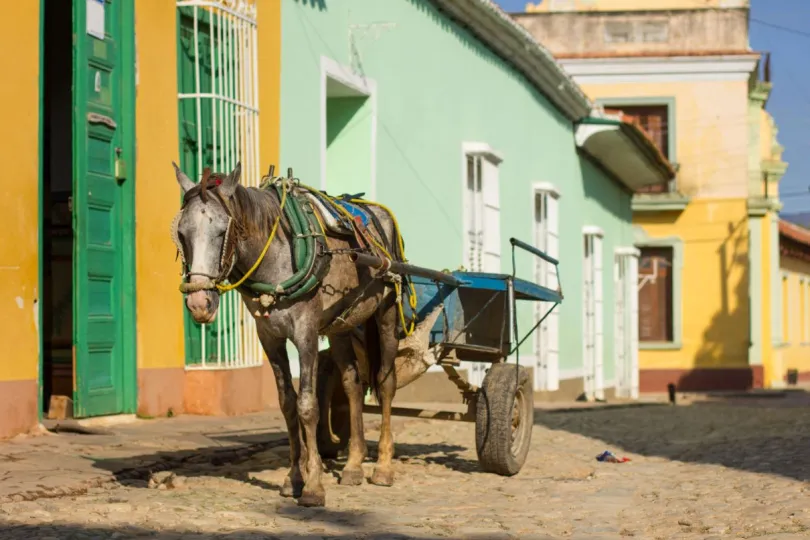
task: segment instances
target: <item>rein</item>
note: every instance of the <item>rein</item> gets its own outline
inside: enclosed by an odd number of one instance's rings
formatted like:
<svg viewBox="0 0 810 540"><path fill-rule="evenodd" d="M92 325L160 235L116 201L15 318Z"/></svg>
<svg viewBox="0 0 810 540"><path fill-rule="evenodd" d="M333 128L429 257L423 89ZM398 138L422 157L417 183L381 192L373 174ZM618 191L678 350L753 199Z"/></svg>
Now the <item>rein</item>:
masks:
<svg viewBox="0 0 810 540"><path fill-rule="evenodd" d="M250 269L237 282L225 284L236 263L235 242L243 232L230 207L217 188L221 185L222 175L212 175L209 168L205 168L200 184L199 196L205 204L209 195L213 195L223 207L229 219L222 250L219 275L197 283L183 282L178 289L185 294L206 290L215 290L220 294L245 286L258 296L253 300L267 308L281 298L293 300L307 294L318 286L329 271L332 253L326 243L326 229L318 213L305 193L319 193L315 189L302 184L293 178L291 168L286 178L273 176L273 166L266 177L261 189L274 189L280 200L279 211L263 249ZM278 284L250 280L263 261L276 235L281 218L285 217L292 231L293 265L295 271L292 276ZM382 241L378 240L331 197L324 193L324 199L351 225L358 237L367 241L367 247L362 250L379 251L385 260L395 260ZM409 279L409 304L414 317L407 325L402 303L402 279L391 275L382 267L382 274L388 275L395 288L401 325L406 335L410 335L414 330L417 296ZM404 247L398 224L392 211L381 204L350 197L352 203L374 205L383 208L391 217L394 224L394 250L404 261ZM186 271L184 277L190 276L177 231L178 225L186 204L186 200L172 225L172 236ZM296 186L300 186L304 193L296 193ZM214 186L209 186L212 177ZM258 311L253 315L260 316Z"/></svg>

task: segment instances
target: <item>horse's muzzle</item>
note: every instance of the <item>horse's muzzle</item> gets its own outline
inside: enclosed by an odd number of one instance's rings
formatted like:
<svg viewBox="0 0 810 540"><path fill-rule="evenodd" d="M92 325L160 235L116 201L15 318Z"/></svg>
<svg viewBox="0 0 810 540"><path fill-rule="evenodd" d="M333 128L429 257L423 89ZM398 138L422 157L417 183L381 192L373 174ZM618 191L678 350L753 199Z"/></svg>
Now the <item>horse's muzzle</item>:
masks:
<svg viewBox="0 0 810 540"><path fill-rule="evenodd" d="M215 321L220 301L218 290L201 290L187 294L186 301L186 305L194 320L200 324L209 324ZM192 283L198 276L194 276L191 279Z"/></svg>

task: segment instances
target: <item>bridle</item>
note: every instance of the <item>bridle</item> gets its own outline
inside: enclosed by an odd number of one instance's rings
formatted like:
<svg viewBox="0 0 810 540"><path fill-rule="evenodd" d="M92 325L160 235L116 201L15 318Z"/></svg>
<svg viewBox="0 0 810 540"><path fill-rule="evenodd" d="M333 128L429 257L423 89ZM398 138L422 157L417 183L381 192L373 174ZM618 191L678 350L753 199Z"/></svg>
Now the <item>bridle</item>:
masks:
<svg viewBox="0 0 810 540"><path fill-rule="evenodd" d="M236 264L236 246L239 234L237 223L229 206L217 189L222 181L222 175L211 175L210 168L205 167L199 187L199 195L205 205L207 204L209 192L219 202L228 217L228 222L220 253L219 267L216 276L197 272L191 274L189 264L186 258L183 245L179 238L178 226L184 211L190 199L188 193L184 196L183 205L173 221L171 227L171 237L177 249L177 257L181 260L183 268L182 281L179 288L182 293L186 294L206 290L214 290L220 293L221 284L225 282ZM187 280L194 275L208 278L204 281L192 282ZM213 180L213 187L209 187L209 183Z"/></svg>

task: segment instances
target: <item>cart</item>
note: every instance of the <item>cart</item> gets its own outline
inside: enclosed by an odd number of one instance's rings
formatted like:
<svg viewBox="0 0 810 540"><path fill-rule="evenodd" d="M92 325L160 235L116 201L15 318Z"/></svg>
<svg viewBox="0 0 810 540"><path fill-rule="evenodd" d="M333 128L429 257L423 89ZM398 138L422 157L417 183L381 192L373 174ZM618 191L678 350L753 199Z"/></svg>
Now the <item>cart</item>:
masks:
<svg viewBox="0 0 810 540"><path fill-rule="evenodd" d="M525 242L511 238L512 275L460 271L447 273L401 263L391 263L390 272L410 276L417 294L417 327L413 335L401 341L396 363L398 389L410 383L434 365L440 366L459 390L467 409L467 413L446 413L394 407L392 414L475 422L476 449L480 465L484 471L507 476L517 474L524 464L529 450L533 423L533 386L529 370L520 365L519 348L563 300L562 288L555 290L516 277L516 249L522 249L553 266L560 284L558 261ZM349 438L349 413L348 402L333 362L321 361L318 391L321 413L318 432L320 453L326 458L334 458L347 447ZM520 337L517 315L519 301L543 302L552 304L527 333ZM486 372L480 388L465 380L456 370L462 361L481 363ZM357 265L379 267L383 261L368 255L356 253L353 257ZM362 334L357 333L355 354L363 354ZM363 412L379 412L379 407L366 405ZM367 389L368 373L361 373ZM506 362L514 354L516 363ZM321 353L326 356L331 352L327 349Z"/></svg>

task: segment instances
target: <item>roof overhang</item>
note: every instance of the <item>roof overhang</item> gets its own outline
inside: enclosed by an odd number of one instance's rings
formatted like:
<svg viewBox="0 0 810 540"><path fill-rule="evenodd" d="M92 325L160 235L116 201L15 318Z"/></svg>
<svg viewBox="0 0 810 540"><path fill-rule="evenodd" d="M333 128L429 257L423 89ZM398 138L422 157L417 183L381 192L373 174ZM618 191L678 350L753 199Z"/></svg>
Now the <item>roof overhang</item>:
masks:
<svg viewBox="0 0 810 540"><path fill-rule="evenodd" d="M675 169L640 129L629 123L613 119L588 117L578 122L576 129L576 142L578 147L597 161L629 189L633 191L649 186L668 182L675 177Z"/></svg>
<svg viewBox="0 0 810 540"><path fill-rule="evenodd" d="M591 102L549 51L535 40L530 33L490 0L430 0L444 13L469 31L507 62L511 64L521 73L565 115L569 120L576 121L588 115L592 107Z"/></svg>

